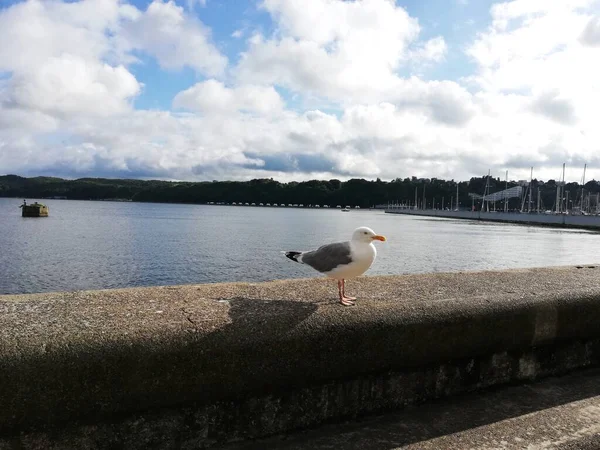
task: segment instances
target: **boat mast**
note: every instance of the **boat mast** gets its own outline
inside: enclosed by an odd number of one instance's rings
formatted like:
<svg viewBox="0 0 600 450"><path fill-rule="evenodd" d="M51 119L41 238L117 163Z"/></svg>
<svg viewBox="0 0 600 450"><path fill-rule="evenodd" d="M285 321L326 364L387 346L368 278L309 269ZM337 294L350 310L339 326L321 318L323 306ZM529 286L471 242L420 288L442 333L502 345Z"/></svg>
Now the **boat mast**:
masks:
<svg viewBox="0 0 600 450"><path fill-rule="evenodd" d="M484 192L483 203L482 201L482 206L483 208L485 204L485 211L488 212L489 212L489 201L486 200L486 197L489 192L489 181L491 170L492 169L488 169L488 174L486 180L486 184Z"/></svg>
<svg viewBox="0 0 600 450"><path fill-rule="evenodd" d="M456 208L457 212L459 208L459 200L458 202L459 194L459 183L457 180L456 187Z"/></svg>
<svg viewBox="0 0 600 450"><path fill-rule="evenodd" d="M417 194L418 188L419 187L415 187L415 203L414 208L415 210L418 209L418 204L417 206L418 200Z"/></svg>
<svg viewBox="0 0 600 450"><path fill-rule="evenodd" d="M506 170L505 177L505 184L504 203L504 211L505 213L508 212L507 194L506 190L507 192L508 186L507 188L508 182L508 170Z"/></svg>
<svg viewBox="0 0 600 450"><path fill-rule="evenodd" d="M529 188L529 198L528 209L528 213L532 212L531 211L532 193L532 181L533 167L531 167L530 179Z"/></svg>
<svg viewBox="0 0 600 450"><path fill-rule="evenodd" d="M525 193L522 195L521 199L521 203L520 212L523 213L525 204L527 200L528 189L529 191L530 189L530 184L529 184L526 189Z"/></svg>
<svg viewBox="0 0 600 450"><path fill-rule="evenodd" d="M565 163L563 163L562 181L561 183L560 178L559 176L559 180L557 188L556 207L556 213L560 214L563 210L562 208L564 191L565 166Z"/></svg>
<svg viewBox="0 0 600 450"><path fill-rule="evenodd" d="M565 192L565 163L563 163L562 185L561 190L561 212L563 212L566 210L566 206L564 210L563 207L563 199Z"/></svg>
<svg viewBox="0 0 600 450"><path fill-rule="evenodd" d="M584 168L582 180L581 193L581 201L580 210L583 214L584 206L584 190L585 180L586 170L587 164L584 164Z"/></svg>
<svg viewBox="0 0 600 450"><path fill-rule="evenodd" d="M559 211L560 205L560 200L559 202L560 194L560 175L557 183L556 190L555 210L555 211L557 215L558 214L561 212Z"/></svg>

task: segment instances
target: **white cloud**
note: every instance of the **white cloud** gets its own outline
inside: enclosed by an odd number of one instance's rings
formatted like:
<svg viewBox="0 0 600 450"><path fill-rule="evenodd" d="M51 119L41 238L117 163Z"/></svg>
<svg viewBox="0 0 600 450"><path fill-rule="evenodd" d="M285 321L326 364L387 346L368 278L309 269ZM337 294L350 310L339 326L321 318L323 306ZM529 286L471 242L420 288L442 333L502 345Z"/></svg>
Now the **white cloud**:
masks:
<svg viewBox="0 0 600 450"><path fill-rule="evenodd" d="M508 16L505 12L500 14L497 8L493 8L493 24L487 32L481 34L474 44L469 48L468 53L483 67L489 69L495 69L513 64L535 64L538 60L552 56L554 53L564 51L566 46L571 46L575 44L586 20L585 16L573 12L567 13L561 10L555 9L545 13L540 13L534 17L524 16ZM521 19L526 20L523 24L507 31L509 21L508 17L512 20ZM527 73L523 73L530 79Z"/></svg>
<svg viewBox="0 0 600 450"><path fill-rule="evenodd" d="M198 6L204 7L206 6L207 0L186 0L188 9L193 10L195 7L195 5L200 5Z"/></svg>
<svg viewBox="0 0 600 450"><path fill-rule="evenodd" d="M0 32L2 38L0 44L0 70L23 72L31 71L48 58L66 55L75 55L86 61L96 61L110 56L113 51L111 40L106 38L106 33L116 28L120 17L126 17L133 14L133 8L115 1L105 0L88 0L84 2L68 4L53 0L45 1L32 0L18 3L4 10L0 10Z"/></svg>
<svg viewBox="0 0 600 450"><path fill-rule="evenodd" d="M514 0L495 4L491 7L491 13L493 21L493 27L499 29L504 30L515 20L524 20L526 25L528 21L538 18L541 15L570 14L577 9L591 6L596 0L563 0L556 2L549 2L545 0Z"/></svg>
<svg viewBox="0 0 600 450"><path fill-rule="evenodd" d="M243 83L276 84L302 94L347 106L359 103L391 102L402 108L414 108L417 113L428 113L433 120L453 125L467 122L472 110L470 94L453 82L426 82L416 78L404 79L396 73L403 67L414 66L441 61L448 49L442 35L424 42L417 41L420 28L417 20L409 16L405 10L389 0L328 1L320 0L308 3L300 1L265 0L262 4L279 26L277 33L270 39L257 32L248 40L249 48L243 55L235 71L238 80Z"/></svg>
<svg viewBox="0 0 600 450"><path fill-rule="evenodd" d="M211 114L228 114L243 111L260 114L268 114L281 113L284 106L283 101L275 89L270 86L245 85L232 88L226 87L223 83L216 80L212 79L196 84L190 88L177 94L173 101L173 107Z"/></svg>
<svg viewBox="0 0 600 450"><path fill-rule="evenodd" d="M404 9L387 0L336 1L316 0L311 2L272 0L265 0L263 6L279 25L278 33L270 39L256 33L250 40L249 50L243 54L237 71L239 78L244 81L282 84L299 92L308 91L325 98L339 100L359 91L365 92L384 91L394 85L397 79L395 72L406 57L409 44L415 40L419 32L419 26L416 20L408 15Z"/></svg>
<svg viewBox="0 0 600 450"><path fill-rule="evenodd" d="M210 29L195 18L192 8L184 9L173 2L153 1L145 11L118 0L86 0L75 2L29 0L0 10L0 166L4 171L78 176L91 175L192 179L245 179L267 175L282 179L378 177L386 179L408 176L463 178L509 168L512 177L527 177L530 163L535 165L537 177L556 177L563 161L572 164L589 161L590 175L600 177L600 130L597 126L598 84L600 77L597 12L589 2L517 0L496 5L490 11L490 24L467 49L477 68L466 80L431 80L401 75L428 64L440 64L456 48L442 36L422 40L418 21L391 0L316 0L311 2L266 0L261 4L274 20L274 34L251 33L239 63L232 67L213 41ZM140 56L151 56L168 72L190 67L201 77L173 98L173 111L134 110L132 102L144 88L131 68Z"/></svg>
<svg viewBox="0 0 600 450"><path fill-rule="evenodd" d="M556 91L550 91L542 93L532 101L532 110L539 113L557 122L565 124L572 124L576 122L575 109L571 102L568 99L560 98L560 93Z"/></svg>
<svg viewBox="0 0 600 450"><path fill-rule="evenodd" d="M600 76L600 66L596 62L600 57L599 49L588 46L586 40L592 34L594 2L585 0L556 2L516 0L492 6L492 25L468 48L468 53L479 66L479 70L470 80L481 93L479 97L484 111L494 117L496 128L505 132L497 137L507 145L497 154L501 156L499 163L509 165L528 161L543 167L549 172L559 167L562 162L581 164L585 161L596 161L599 149L597 128L592 123L593 112L600 99L597 82ZM481 124L482 116L472 123ZM487 130L491 136L495 130Z"/></svg>
<svg viewBox="0 0 600 450"><path fill-rule="evenodd" d="M208 41L209 33L202 24L186 16L181 8L171 2L153 1L144 13L128 4L115 0L88 0L72 3L51 0L47 1L29 0L0 11L0 70L10 74L0 99L0 108L4 117L15 111L30 111L34 114L48 114L56 119L66 119L75 115L101 116L119 114L131 111L131 100L140 93L142 86L125 65L136 59L131 52L141 50L155 56L162 66L173 68L188 65L204 73L222 73L227 61Z"/></svg>
<svg viewBox="0 0 600 450"><path fill-rule="evenodd" d="M133 114L132 100L140 93L142 86L126 66L137 59L132 52L144 51L156 57L161 65L171 68L187 65L205 73L221 73L227 61L209 41L209 32L201 23L189 17L172 2L153 1L144 12L129 4L116 0L86 0L70 3L54 0L43 1L29 0L0 10L0 156L2 168L20 167L23 160L39 168L51 163L51 156L61 166L74 147L69 140L81 141L81 136L74 124L86 122L92 136L100 135L95 120L106 118L120 120L128 114ZM99 147L93 143L77 149L75 158L69 159L74 167L80 167L86 153L90 159ZM48 148L47 140L53 141L51 152Z"/></svg>
<svg viewBox="0 0 600 450"><path fill-rule="evenodd" d="M2 35L2 44L0 48L0 71L28 70L48 57L60 57L66 54L75 55L87 61L103 60L113 64L128 63L136 59L132 52L141 51L156 57L163 67L175 69L188 66L208 75L222 73L228 61L210 41L210 32L202 23L186 14L183 9L171 1L154 0L143 12L129 4L116 0L84 0L72 3L66 3L56 0L28 0L0 11L0 28Z"/></svg>
<svg viewBox="0 0 600 450"><path fill-rule="evenodd" d="M135 77L122 66L112 67L108 65L89 61L70 55L59 57L50 57L40 64L35 72L17 73L10 79L9 88L11 93L5 101L5 107L17 107L64 117L80 114L93 115L113 115L130 109L129 100L140 92L140 86Z"/></svg>
<svg viewBox="0 0 600 450"><path fill-rule="evenodd" d="M582 34L580 39L582 43L591 46L600 46L600 16L595 16L590 19Z"/></svg>
<svg viewBox="0 0 600 450"><path fill-rule="evenodd" d="M155 57L163 68L175 70L188 66L202 73L210 75L221 75L226 68L227 60L210 41L210 31L202 23L186 13L182 7L178 6L172 1L154 0L144 13L137 14L129 20L122 23L119 33L119 43L122 51L128 51L141 50Z"/></svg>
<svg viewBox="0 0 600 450"><path fill-rule="evenodd" d="M418 61L431 61L438 62L443 59L447 52L447 46L443 37L442 36L438 36L427 41L413 52L413 57Z"/></svg>
<svg viewBox="0 0 600 450"><path fill-rule="evenodd" d="M103 117L132 112L131 101L140 91L142 86L123 64L119 63L113 42L106 34L117 28L120 18L130 16L135 9L116 1L104 0L88 0L84 2L68 4L56 1L43 2L33 0L17 4L0 11L0 72L6 73L0 81L0 141L3 154L12 153L21 157L29 154L36 156L39 149L33 146L37 134L43 136L47 133L60 133L63 121L75 117Z"/></svg>

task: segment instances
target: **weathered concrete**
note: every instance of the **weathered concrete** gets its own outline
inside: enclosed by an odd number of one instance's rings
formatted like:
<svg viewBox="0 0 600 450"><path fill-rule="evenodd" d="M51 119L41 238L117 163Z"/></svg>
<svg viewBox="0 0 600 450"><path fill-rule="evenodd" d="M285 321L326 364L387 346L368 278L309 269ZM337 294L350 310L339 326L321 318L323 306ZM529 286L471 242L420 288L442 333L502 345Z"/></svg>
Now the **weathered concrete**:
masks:
<svg viewBox="0 0 600 450"><path fill-rule="evenodd" d="M596 450L600 448L600 370L594 369L554 378L549 378L536 383L504 387L477 393L451 397L443 400L405 408L403 411L344 423L324 426L319 429L245 443L225 446L223 450L323 450L327 449L368 450L394 449L419 450L458 449L462 450L523 449L535 450L550 449Z"/></svg>
<svg viewBox="0 0 600 450"><path fill-rule="evenodd" d="M425 400L508 382L528 380L600 364L600 269L592 266L569 268L362 278L351 283L352 292L359 296L358 306L346 309L335 303L335 285L324 279L284 281L260 284L224 284L13 296L0 296L0 444L20 445L35 437L47 447L53 442L68 442L74 447L105 448L120 444L128 448L198 448L220 442L258 437L379 411L390 410Z"/></svg>
<svg viewBox="0 0 600 450"><path fill-rule="evenodd" d="M24 202L20 207L22 210L22 217L48 217L49 213L48 205L40 204L37 202L28 205Z"/></svg>

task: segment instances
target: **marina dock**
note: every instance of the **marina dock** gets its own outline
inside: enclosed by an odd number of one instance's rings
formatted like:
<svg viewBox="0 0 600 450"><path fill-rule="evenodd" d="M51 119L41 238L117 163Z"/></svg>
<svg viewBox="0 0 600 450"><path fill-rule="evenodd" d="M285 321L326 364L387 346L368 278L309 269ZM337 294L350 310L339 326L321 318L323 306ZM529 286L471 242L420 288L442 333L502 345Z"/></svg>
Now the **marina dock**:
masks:
<svg viewBox="0 0 600 450"><path fill-rule="evenodd" d="M413 209L391 206L386 208L385 212L391 214L397 214L456 219L460 219L523 224L552 226L570 228L579 228L600 230L600 215L583 215L535 213L535 212L528 213L493 211L488 212L484 211L452 210L430 209Z"/></svg>

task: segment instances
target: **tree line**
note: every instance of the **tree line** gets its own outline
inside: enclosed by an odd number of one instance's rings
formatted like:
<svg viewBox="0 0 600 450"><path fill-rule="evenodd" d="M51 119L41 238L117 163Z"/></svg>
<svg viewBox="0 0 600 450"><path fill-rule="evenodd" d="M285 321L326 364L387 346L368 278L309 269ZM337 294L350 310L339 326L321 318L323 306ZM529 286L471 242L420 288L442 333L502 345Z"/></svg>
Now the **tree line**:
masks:
<svg viewBox="0 0 600 450"><path fill-rule="evenodd" d="M191 203L265 203L343 206L358 206L362 208L391 203L414 205L416 199L420 207L450 207L451 198L455 207L457 181L434 178L398 178L391 181L356 179L341 181L337 179L282 183L272 179L255 179L247 181L176 182L172 181L92 178L83 178L71 180L52 177L22 177L15 175L0 176L0 197L43 198L62 198L84 200L106 200L119 199L140 202ZM482 195L488 186L488 192L494 192L519 185L514 181L506 182L497 178L484 176L458 182L459 200L461 208L480 207L481 202L472 199L469 193ZM537 205L537 196L539 191L541 208L554 210L558 183L554 180L543 181L534 179L532 183L533 205ZM574 207L581 197L582 186L574 181L564 186L564 193ZM584 184L584 195L594 198L600 191L600 183L593 180ZM520 209L523 199L516 198L509 200L509 209Z"/></svg>

